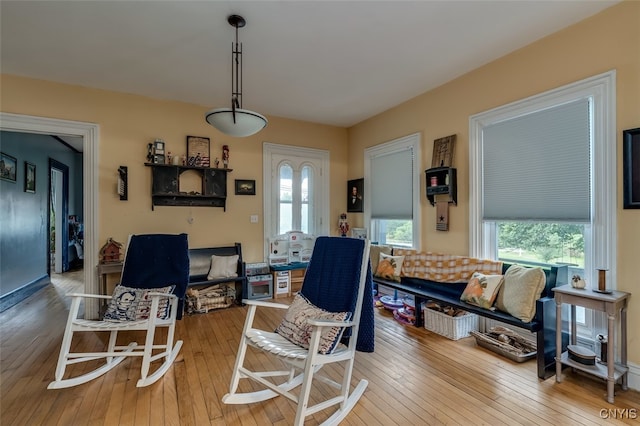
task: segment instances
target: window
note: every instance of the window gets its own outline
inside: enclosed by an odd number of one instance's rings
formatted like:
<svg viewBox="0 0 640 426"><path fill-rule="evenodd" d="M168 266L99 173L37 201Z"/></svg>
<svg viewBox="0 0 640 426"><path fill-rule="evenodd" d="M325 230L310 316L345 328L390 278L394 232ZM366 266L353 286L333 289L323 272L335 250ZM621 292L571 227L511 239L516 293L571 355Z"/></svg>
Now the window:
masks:
<svg viewBox="0 0 640 426"><path fill-rule="evenodd" d="M570 276L575 273L582 275L588 283L597 283L596 268L615 269L616 202L615 145L615 128L615 72L611 71L546 93L470 117L470 253L475 256L523 262L569 264ZM592 311L582 309L578 313L579 333L592 340L596 330L600 329L601 321Z"/></svg>
<svg viewBox="0 0 640 426"><path fill-rule="evenodd" d="M365 150L365 222L371 230L371 240L379 243L405 247L419 248L420 188L418 166L418 161L420 157L420 134L414 134L370 148Z"/></svg>
<svg viewBox="0 0 640 426"><path fill-rule="evenodd" d="M285 159L281 163L278 170L279 192L278 196L279 206L279 224L276 234L281 234L293 230L299 230L305 233L314 233L309 230L313 225L313 210L309 208L309 186L313 181L313 167L303 163L299 169L294 170L290 160Z"/></svg>
<svg viewBox="0 0 640 426"><path fill-rule="evenodd" d="M328 193L329 183L328 179L329 155L327 151L266 143L263 148L265 233L265 242L270 237L294 230L316 235L328 235Z"/></svg>

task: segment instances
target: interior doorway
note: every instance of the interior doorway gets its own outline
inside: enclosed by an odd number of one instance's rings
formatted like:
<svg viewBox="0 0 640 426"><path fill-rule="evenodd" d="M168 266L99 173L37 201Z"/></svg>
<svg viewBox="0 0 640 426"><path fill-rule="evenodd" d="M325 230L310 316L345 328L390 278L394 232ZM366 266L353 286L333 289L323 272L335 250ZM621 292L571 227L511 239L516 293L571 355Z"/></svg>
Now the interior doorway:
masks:
<svg viewBox="0 0 640 426"><path fill-rule="evenodd" d="M99 187L98 170L99 124L82 122L0 112L0 129L12 131L74 136L82 138L83 150L83 224L84 267L83 271L84 281L84 292L89 293L99 293L100 288L95 268L98 262L99 243L98 238ZM97 300L85 303L85 319L99 318L99 303Z"/></svg>
<svg viewBox="0 0 640 426"><path fill-rule="evenodd" d="M48 223L49 234L48 243L48 271L50 276L52 271L56 273L63 273L69 270L69 228L67 224L69 215L68 207L69 203L69 167L55 159L49 158L49 189L48 204L49 208Z"/></svg>

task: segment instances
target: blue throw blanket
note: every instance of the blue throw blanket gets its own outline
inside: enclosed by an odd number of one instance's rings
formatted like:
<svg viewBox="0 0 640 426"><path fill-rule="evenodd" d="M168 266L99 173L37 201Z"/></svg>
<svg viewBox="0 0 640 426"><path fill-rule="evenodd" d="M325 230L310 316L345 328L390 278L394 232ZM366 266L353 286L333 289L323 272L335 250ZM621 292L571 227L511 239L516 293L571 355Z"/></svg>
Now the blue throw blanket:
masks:
<svg viewBox="0 0 640 426"><path fill-rule="evenodd" d="M145 235L132 235L128 245L120 284L128 287L139 288L157 288L171 285L175 286L173 293L181 300L178 306L177 318L181 319L184 306L184 300L189 278L189 259L187 234L172 235L162 234L147 234Z"/></svg>
<svg viewBox="0 0 640 426"><path fill-rule="evenodd" d="M318 237L316 241L311 260L306 272L301 292L311 303L328 311L335 312L349 311L354 313L360 275L360 268L365 240L342 237ZM363 352L374 352L374 316L371 269L369 264L365 286L358 338L356 344L356 350Z"/></svg>

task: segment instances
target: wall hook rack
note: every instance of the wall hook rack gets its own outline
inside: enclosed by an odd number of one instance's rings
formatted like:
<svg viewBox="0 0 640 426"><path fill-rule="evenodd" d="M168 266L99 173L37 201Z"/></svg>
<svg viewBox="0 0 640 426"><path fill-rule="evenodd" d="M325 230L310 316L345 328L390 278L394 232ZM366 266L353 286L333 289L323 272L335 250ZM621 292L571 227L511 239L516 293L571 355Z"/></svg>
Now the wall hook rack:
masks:
<svg viewBox="0 0 640 426"><path fill-rule="evenodd" d="M120 200L128 200L128 166L119 166L118 171L118 195L120 196Z"/></svg>

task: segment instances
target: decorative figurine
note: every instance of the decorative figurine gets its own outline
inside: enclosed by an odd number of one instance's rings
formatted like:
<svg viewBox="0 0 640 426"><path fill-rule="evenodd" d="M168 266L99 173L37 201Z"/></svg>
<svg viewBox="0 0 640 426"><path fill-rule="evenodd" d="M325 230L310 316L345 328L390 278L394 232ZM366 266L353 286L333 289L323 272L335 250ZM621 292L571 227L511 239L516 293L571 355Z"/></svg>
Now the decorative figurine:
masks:
<svg viewBox="0 0 640 426"><path fill-rule="evenodd" d="M118 262L122 261L122 253L123 245L115 241L111 238L108 238L107 242L101 249L99 253L100 262L101 264Z"/></svg>
<svg viewBox="0 0 640 426"><path fill-rule="evenodd" d="M229 158L229 149L228 145L224 145L222 149L223 149L223 156L222 154L223 160L223 165L226 170L228 168Z"/></svg>
<svg viewBox="0 0 640 426"><path fill-rule="evenodd" d="M338 226L342 237L346 237L347 234L349 230L349 226L346 213L342 213L340 216L339 222Z"/></svg>
<svg viewBox="0 0 640 426"><path fill-rule="evenodd" d="M586 282L580 277L582 276L575 274L577 275L573 275L571 282L572 287L579 289L584 289L586 286Z"/></svg>
<svg viewBox="0 0 640 426"><path fill-rule="evenodd" d="M215 166L215 168L219 168L219 165L220 161L218 157L216 157L214 162Z"/></svg>

